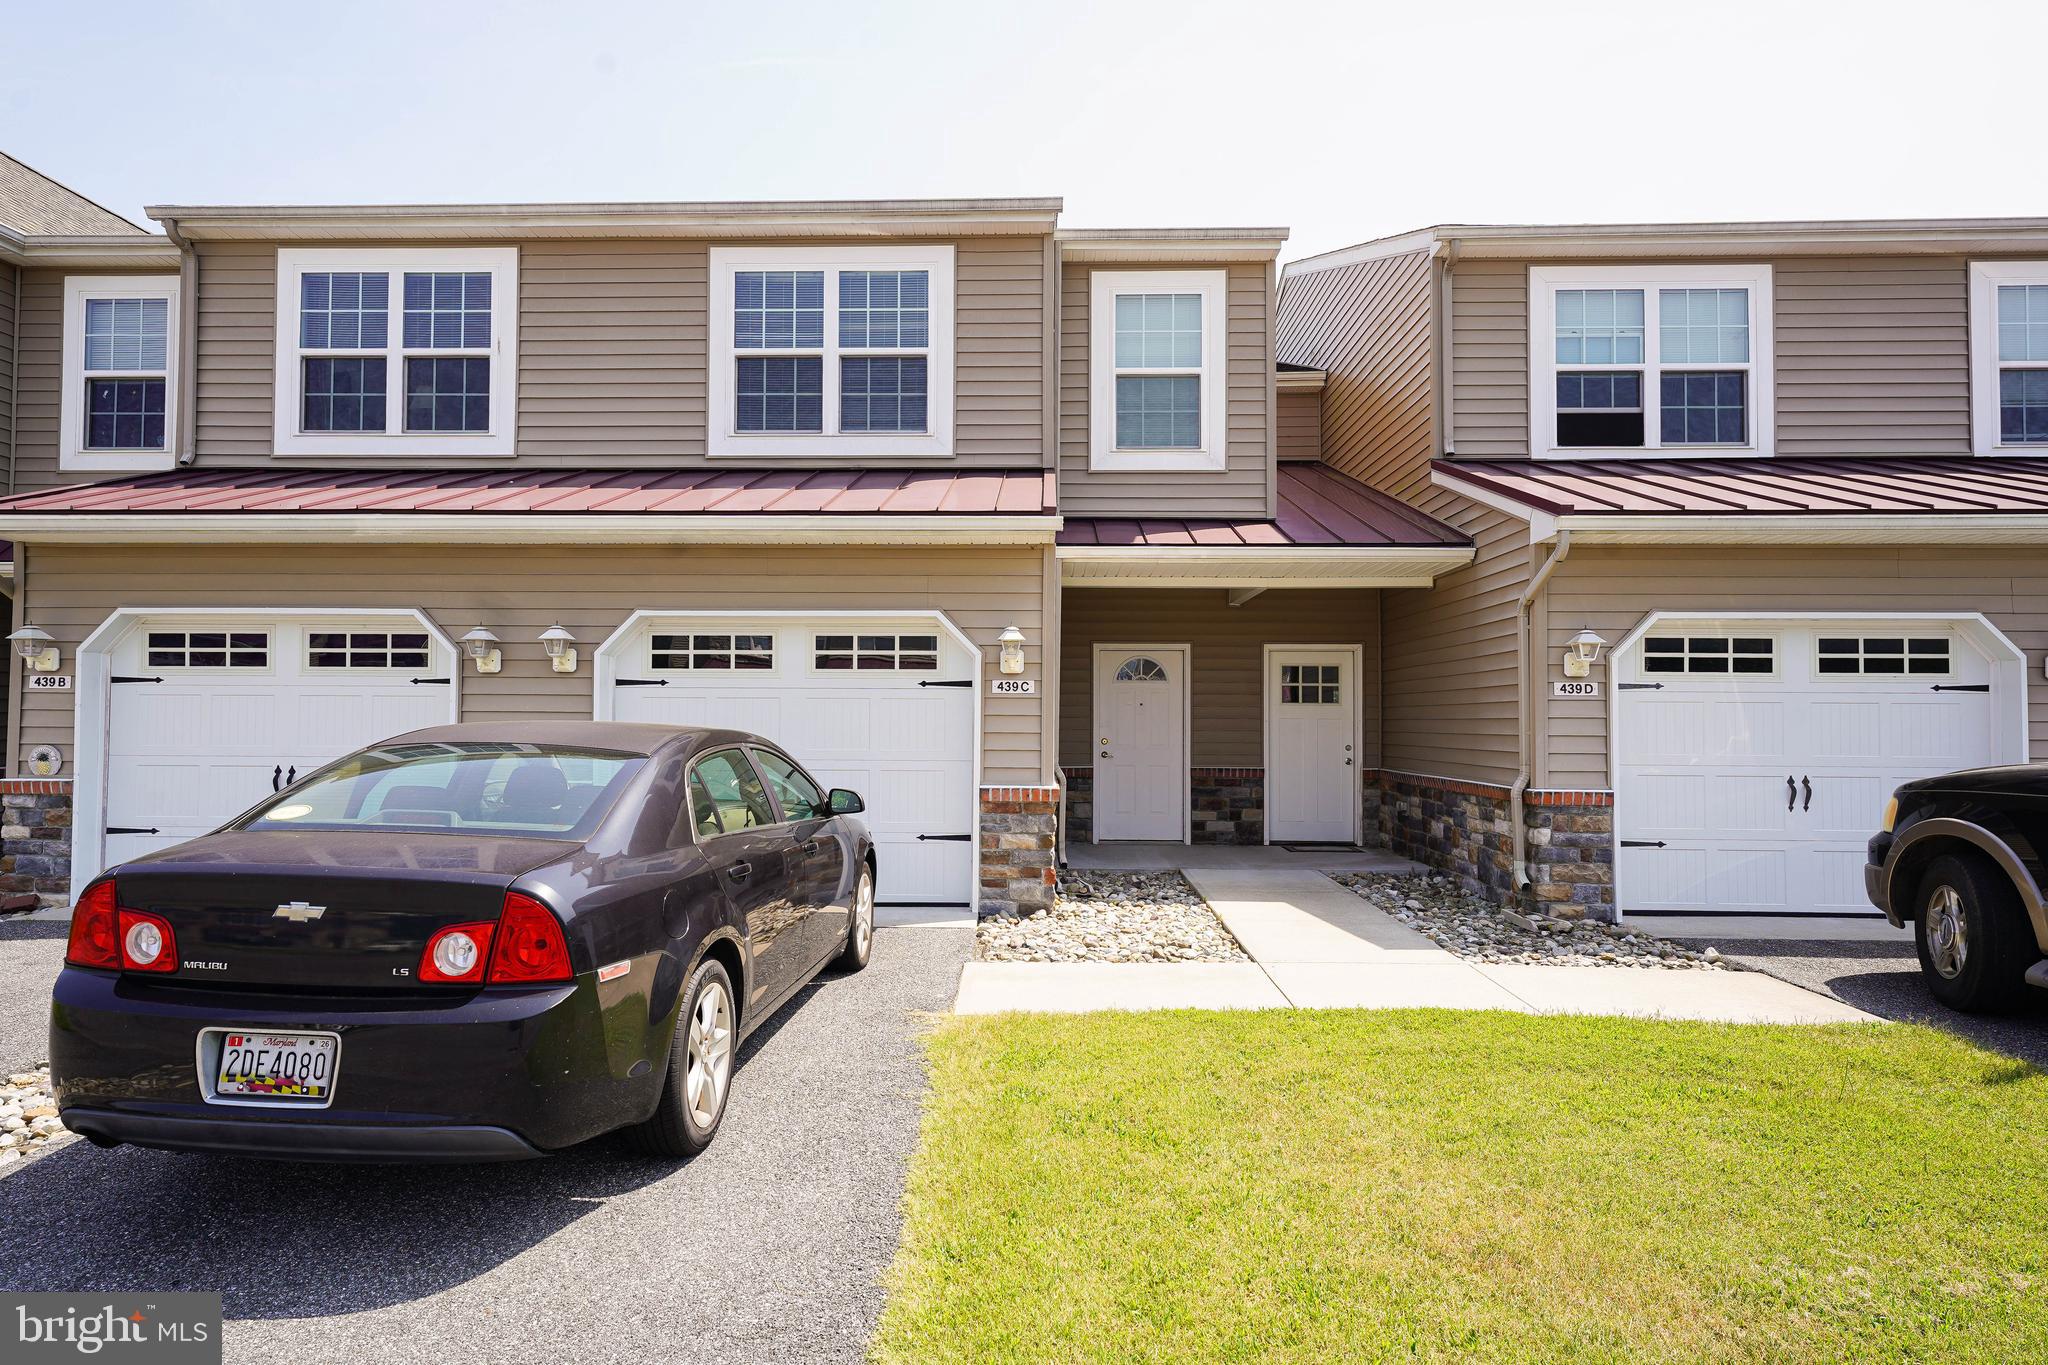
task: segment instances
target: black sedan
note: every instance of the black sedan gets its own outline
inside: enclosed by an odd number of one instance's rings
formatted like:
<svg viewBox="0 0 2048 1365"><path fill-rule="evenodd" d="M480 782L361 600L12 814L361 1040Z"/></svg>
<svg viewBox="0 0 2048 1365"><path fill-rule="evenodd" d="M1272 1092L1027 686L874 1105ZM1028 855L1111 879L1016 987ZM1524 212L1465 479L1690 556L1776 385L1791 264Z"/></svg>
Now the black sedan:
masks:
<svg viewBox="0 0 2048 1365"><path fill-rule="evenodd" d="M2048 987L2048 799L2048 765L1965 770L1900 785L1884 813L1881 831L1869 841L1865 877L1867 896L1895 927L1913 922L1922 974L1935 997L1955 1009L1972 1012L2001 1010L2015 1005L2030 987Z"/></svg>
<svg viewBox="0 0 2048 1365"><path fill-rule="evenodd" d="M111 869L79 897L52 1009L51 1070L64 1125L96 1142L301 1159L462 1161L536 1156L618 1128L649 1154L685 1158L709 1145L723 1115L738 1045L825 966L864 967L873 941L875 860L857 794L824 789L770 742L744 733L618 724L556 723L445 726L406 734L338 760L212 834Z"/></svg>

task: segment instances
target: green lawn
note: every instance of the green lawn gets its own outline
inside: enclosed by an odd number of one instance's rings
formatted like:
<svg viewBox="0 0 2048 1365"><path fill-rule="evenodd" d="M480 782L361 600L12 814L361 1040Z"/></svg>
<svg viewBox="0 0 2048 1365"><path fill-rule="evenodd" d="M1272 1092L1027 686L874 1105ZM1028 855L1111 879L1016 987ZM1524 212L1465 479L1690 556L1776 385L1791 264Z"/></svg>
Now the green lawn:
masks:
<svg viewBox="0 0 2048 1365"><path fill-rule="evenodd" d="M930 1041L935 1087L907 1195L908 1222L875 1352L881 1360L1873 1360L2048 1361L2048 1075L1930 1030L1907 1026L1758 1027L1446 1012L1273 1012L953 1018Z"/></svg>

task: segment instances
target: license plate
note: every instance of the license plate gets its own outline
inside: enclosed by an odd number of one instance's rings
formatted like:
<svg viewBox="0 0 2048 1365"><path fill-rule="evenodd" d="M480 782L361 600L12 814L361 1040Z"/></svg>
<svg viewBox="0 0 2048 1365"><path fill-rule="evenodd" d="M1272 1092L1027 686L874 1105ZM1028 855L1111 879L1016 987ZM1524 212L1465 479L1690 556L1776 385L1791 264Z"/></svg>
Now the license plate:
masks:
<svg viewBox="0 0 2048 1365"><path fill-rule="evenodd" d="M331 1098L338 1067L338 1039L334 1034L280 1033L224 1031L218 1033L220 1051L214 1090L216 1099L270 1101L325 1105Z"/></svg>

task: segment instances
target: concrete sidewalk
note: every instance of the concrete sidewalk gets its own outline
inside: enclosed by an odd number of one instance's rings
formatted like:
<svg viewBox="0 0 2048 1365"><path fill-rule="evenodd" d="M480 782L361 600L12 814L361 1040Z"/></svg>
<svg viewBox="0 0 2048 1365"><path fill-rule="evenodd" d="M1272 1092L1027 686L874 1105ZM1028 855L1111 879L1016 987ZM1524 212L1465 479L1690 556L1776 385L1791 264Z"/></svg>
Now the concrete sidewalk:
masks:
<svg viewBox="0 0 2048 1365"><path fill-rule="evenodd" d="M1184 873L1254 960L1243 964L968 963L963 972L954 1011L969 1014L1021 1011L1076 1012L1100 1009L1221 1008L1384 1008L1435 1007L1788 1024L1874 1021L1874 1017L1839 1001L1755 972L1482 963L1456 957L1315 870L1186 869Z"/></svg>

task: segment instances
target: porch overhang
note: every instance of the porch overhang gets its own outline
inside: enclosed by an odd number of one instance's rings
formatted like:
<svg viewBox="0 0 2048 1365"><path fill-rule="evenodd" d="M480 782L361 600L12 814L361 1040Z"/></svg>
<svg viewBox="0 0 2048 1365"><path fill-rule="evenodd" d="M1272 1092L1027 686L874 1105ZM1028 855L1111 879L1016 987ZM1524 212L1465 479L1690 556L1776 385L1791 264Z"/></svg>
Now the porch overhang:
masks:
<svg viewBox="0 0 2048 1365"><path fill-rule="evenodd" d="M1338 547L1273 551L1262 547L1140 546L1061 546L1056 549L1063 586L1097 587L1272 589L1429 587L1439 575L1471 563L1475 552L1471 547Z"/></svg>
<svg viewBox="0 0 2048 1365"><path fill-rule="evenodd" d="M1908 456L1877 458L1434 462L1431 483L1527 522L1531 543L1548 543L1567 531L1577 545L2041 545L2048 536L2048 459Z"/></svg>

